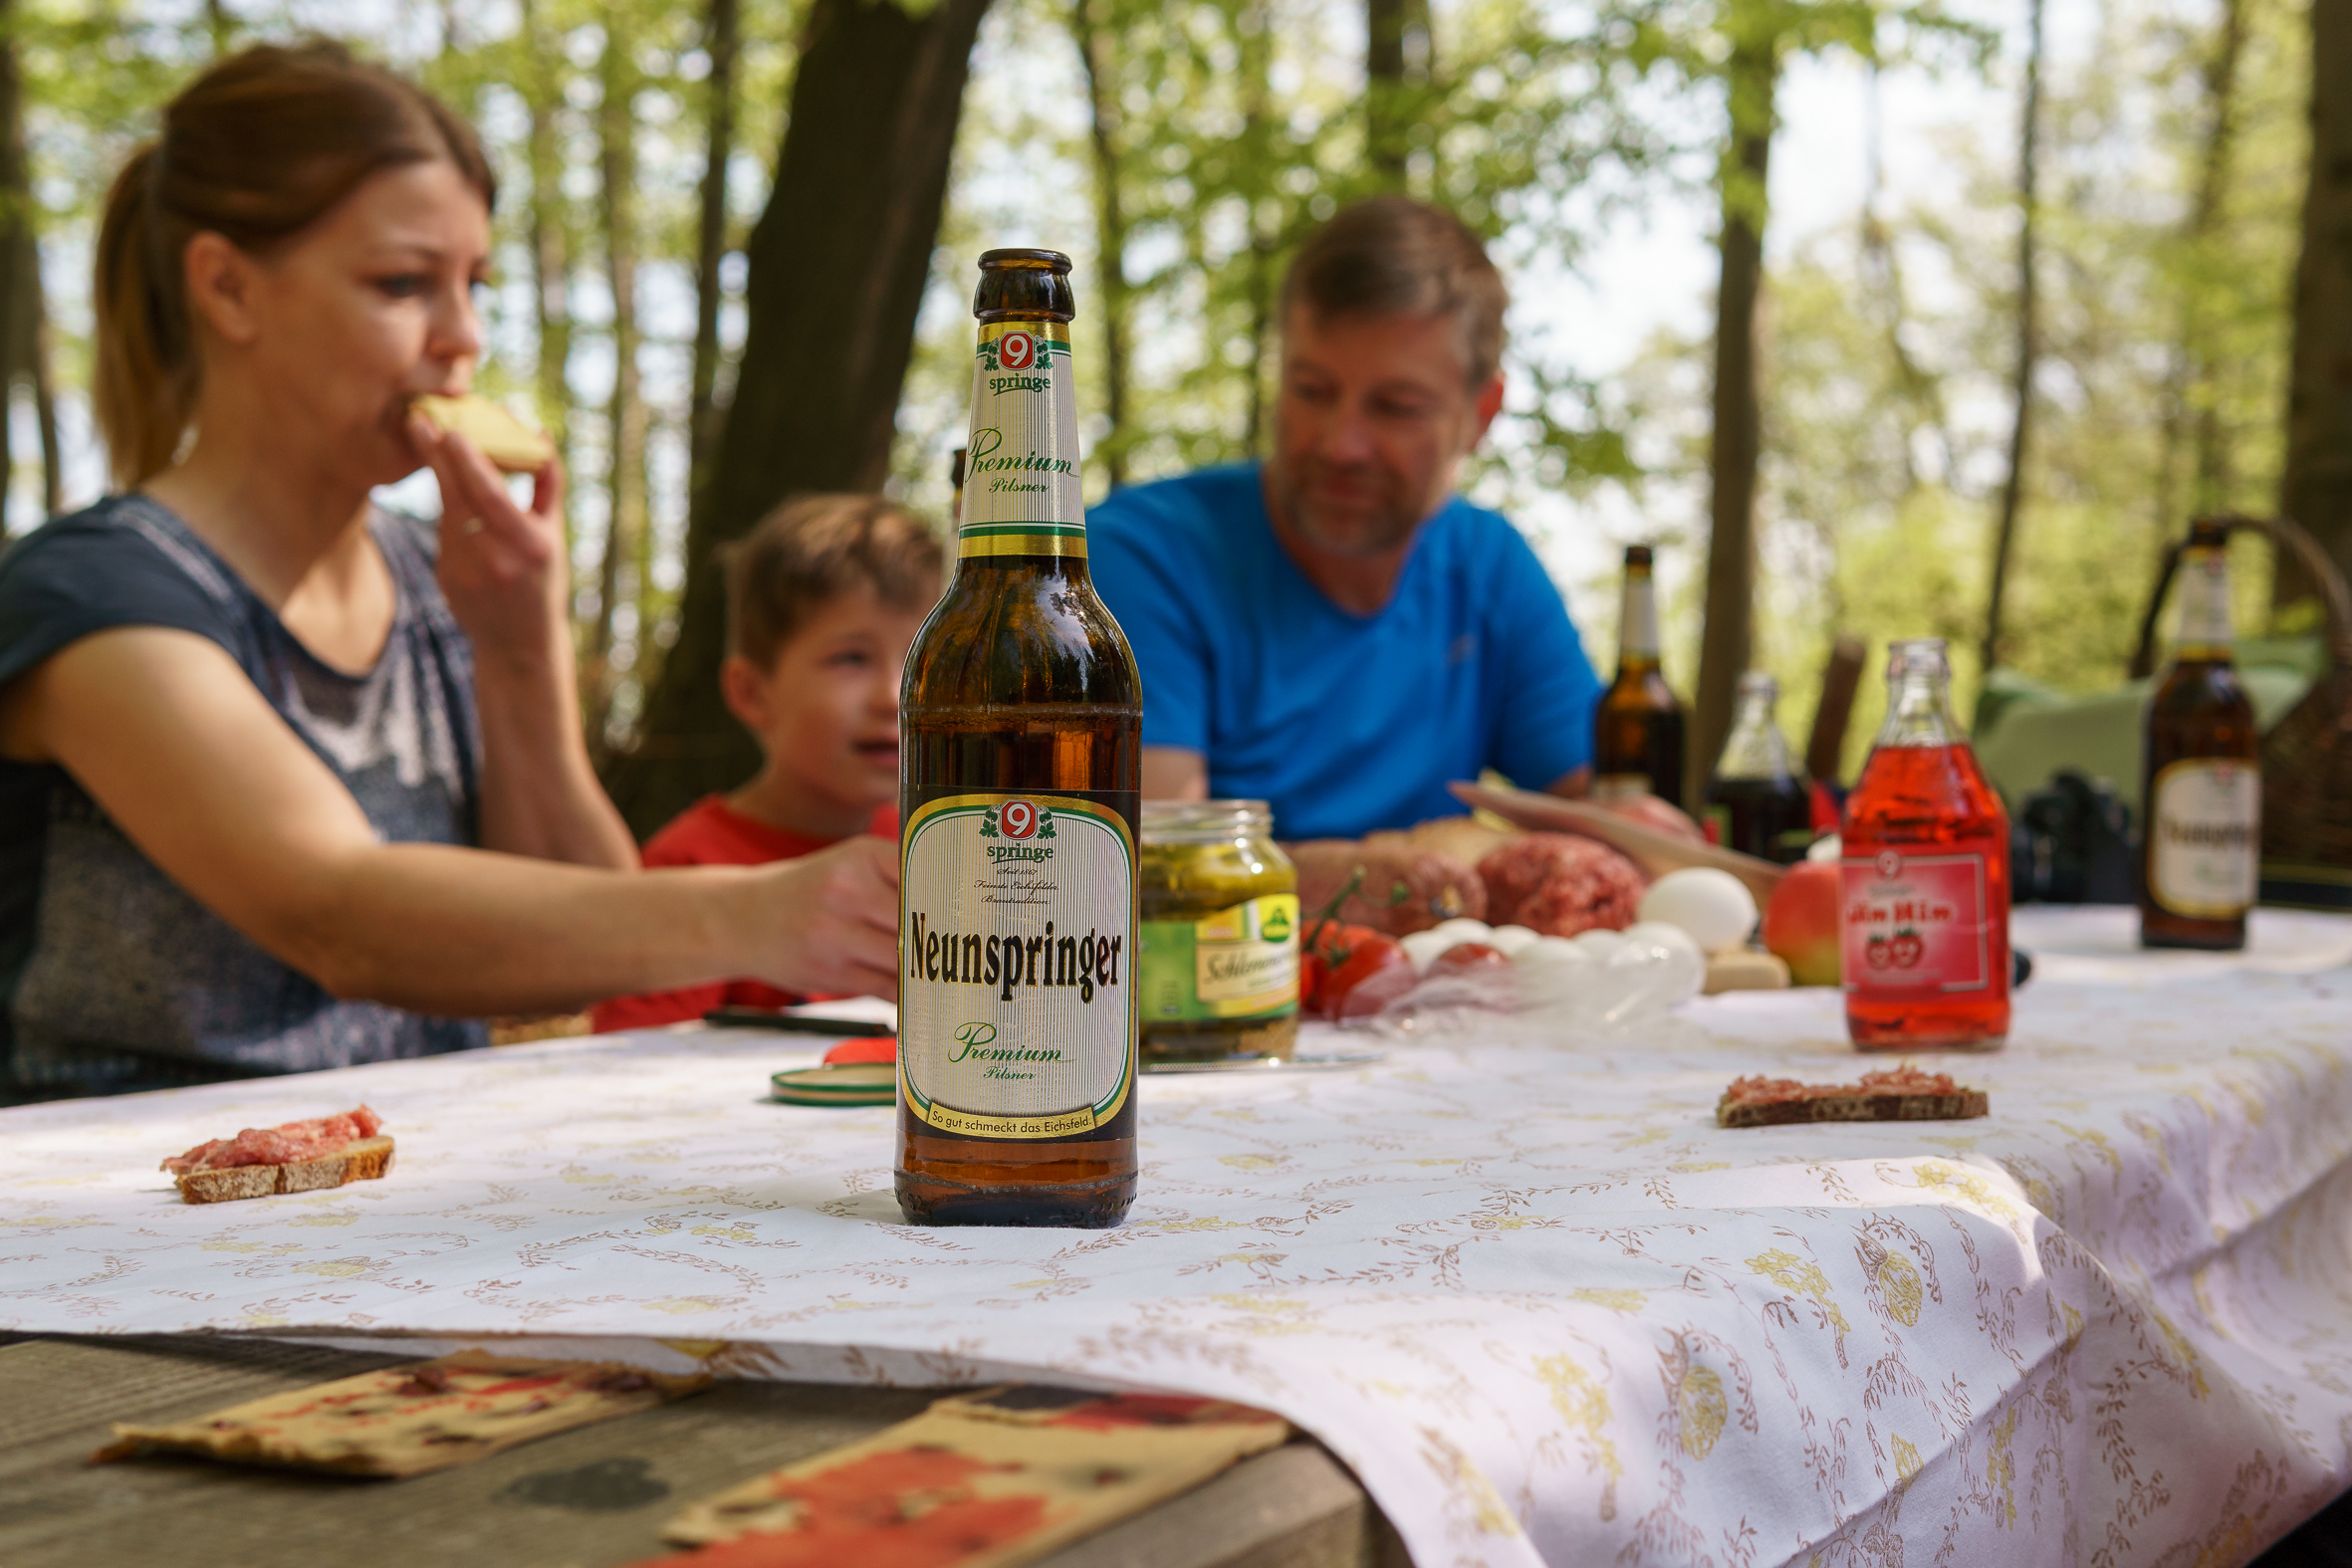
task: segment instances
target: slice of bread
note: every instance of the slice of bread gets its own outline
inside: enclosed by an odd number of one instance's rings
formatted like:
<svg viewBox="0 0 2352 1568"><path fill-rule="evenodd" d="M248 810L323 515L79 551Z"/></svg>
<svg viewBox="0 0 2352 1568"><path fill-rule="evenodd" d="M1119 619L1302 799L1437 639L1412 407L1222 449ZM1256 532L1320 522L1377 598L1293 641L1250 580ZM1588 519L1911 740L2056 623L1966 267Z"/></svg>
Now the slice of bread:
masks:
<svg viewBox="0 0 2352 1568"><path fill-rule="evenodd" d="M247 1165L189 1172L176 1178L184 1203L204 1204L335 1188L353 1181L382 1178L390 1167L394 1149L393 1139L385 1134L350 1143L339 1149L310 1159L278 1165Z"/></svg>
<svg viewBox="0 0 2352 1568"><path fill-rule="evenodd" d="M1815 1122L1941 1120L1977 1118L1989 1115L1989 1096L1985 1091L1960 1089L1950 1093L1868 1093L1859 1091L1762 1103L1737 1103L1728 1093L1718 1105L1718 1125L1729 1129Z"/></svg>
<svg viewBox="0 0 2352 1568"><path fill-rule="evenodd" d="M551 438L529 426L502 406L472 393L457 397L430 395L416 397L412 406L445 433L460 434L472 442L495 466L506 472L535 473L557 454Z"/></svg>

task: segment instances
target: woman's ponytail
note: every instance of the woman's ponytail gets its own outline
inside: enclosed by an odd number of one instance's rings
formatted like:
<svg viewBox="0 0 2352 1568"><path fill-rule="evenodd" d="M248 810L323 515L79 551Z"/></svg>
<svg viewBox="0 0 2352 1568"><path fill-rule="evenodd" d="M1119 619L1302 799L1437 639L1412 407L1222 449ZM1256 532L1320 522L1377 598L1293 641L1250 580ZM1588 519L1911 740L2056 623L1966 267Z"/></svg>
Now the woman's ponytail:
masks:
<svg viewBox="0 0 2352 1568"><path fill-rule="evenodd" d="M97 421L108 445L116 485L126 491L170 465L192 415L196 390L195 362L188 336L182 279L172 265L176 258L158 230L160 216L153 190L160 145L151 141L133 153L114 182L107 199L98 243L95 307L96 322L93 396Z"/></svg>
<svg viewBox="0 0 2352 1568"><path fill-rule="evenodd" d="M96 255L94 404L118 487L132 489L171 465L195 415L202 381L202 357L185 291L184 262L188 241L199 233L217 232L242 249L260 255L311 227L375 172L426 161L447 161L491 204L496 182L472 128L415 85L384 69L357 61L339 43L250 48L211 67L165 108L160 136L134 153L115 180L107 199Z"/></svg>

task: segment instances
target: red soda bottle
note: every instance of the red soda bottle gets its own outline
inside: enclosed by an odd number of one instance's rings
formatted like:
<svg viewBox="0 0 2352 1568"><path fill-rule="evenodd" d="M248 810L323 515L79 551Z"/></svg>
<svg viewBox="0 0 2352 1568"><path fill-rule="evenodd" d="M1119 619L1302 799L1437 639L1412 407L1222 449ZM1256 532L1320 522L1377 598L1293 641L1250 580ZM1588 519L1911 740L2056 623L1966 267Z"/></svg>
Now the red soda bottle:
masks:
<svg viewBox="0 0 2352 1568"><path fill-rule="evenodd" d="M2001 1045L2008 1030L2010 1008L2008 821L1949 711L1949 665L1944 639L1914 639L1890 644L1888 716L1842 812L1842 977L1850 1038L1861 1049Z"/></svg>

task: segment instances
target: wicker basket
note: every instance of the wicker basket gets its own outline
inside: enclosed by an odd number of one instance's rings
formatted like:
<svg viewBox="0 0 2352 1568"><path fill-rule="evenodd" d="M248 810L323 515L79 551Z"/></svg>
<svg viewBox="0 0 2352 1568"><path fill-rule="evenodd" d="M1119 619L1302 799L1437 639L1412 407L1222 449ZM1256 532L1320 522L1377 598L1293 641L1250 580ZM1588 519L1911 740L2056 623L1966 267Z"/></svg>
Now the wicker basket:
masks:
<svg viewBox="0 0 2352 1568"><path fill-rule="evenodd" d="M2288 519L2219 518L2231 532L2248 531L2266 538L2277 553L2293 555L2317 588L2324 613L2328 666L2304 696L2263 738L2260 753L2262 784L2262 902L2352 909L2352 591L2331 560L2306 531ZM2135 679L2154 672L2157 627L2161 609L2186 545L2178 542L2167 550L2130 670Z"/></svg>

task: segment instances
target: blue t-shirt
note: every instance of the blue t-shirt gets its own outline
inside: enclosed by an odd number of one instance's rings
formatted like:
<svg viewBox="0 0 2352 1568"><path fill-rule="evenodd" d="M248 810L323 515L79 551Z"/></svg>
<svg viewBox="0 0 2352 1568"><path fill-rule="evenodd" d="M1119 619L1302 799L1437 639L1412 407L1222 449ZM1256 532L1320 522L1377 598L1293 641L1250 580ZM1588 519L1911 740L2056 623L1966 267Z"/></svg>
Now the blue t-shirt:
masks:
<svg viewBox="0 0 2352 1568"><path fill-rule="evenodd" d="M1370 617L1345 612L1310 583L1276 540L1264 502L1258 465L1221 467L1117 492L1088 514L1088 555L1095 585L1132 644L1144 687L1143 744L1202 753L1212 795L1269 799L1281 837L1358 836L1464 810L1444 786L1492 767L1526 787L1540 788L1591 761L1593 711L1601 688L1557 590L1525 539L1502 517L1454 498L1420 531L1390 603Z"/></svg>

